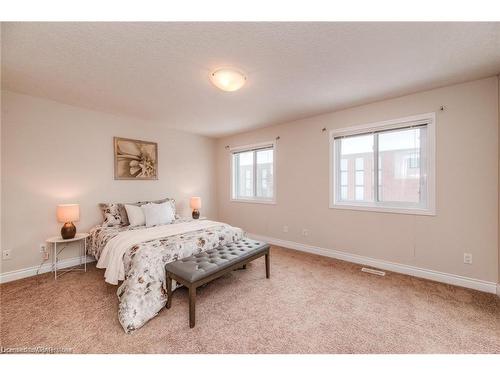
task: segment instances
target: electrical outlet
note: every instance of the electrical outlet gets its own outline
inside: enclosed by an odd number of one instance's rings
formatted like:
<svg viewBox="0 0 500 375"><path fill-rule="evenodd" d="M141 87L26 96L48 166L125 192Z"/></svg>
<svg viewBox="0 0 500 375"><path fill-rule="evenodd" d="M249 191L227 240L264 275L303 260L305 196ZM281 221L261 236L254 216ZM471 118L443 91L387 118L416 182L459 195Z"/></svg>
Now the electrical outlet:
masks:
<svg viewBox="0 0 500 375"><path fill-rule="evenodd" d="M289 229L287 225L283 226L283 231L284 233L288 233L289 231Z"/></svg>
<svg viewBox="0 0 500 375"><path fill-rule="evenodd" d="M5 249L7 250L3 250L2 255L2 259L4 260L8 260L12 259L12 250L10 249Z"/></svg>
<svg viewBox="0 0 500 375"><path fill-rule="evenodd" d="M49 256L49 254L48 252L45 244L40 244L39 246L39 250L42 255L42 260L48 260Z"/></svg>
<svg viewBox="0 0 500 375"><path fill-rule="evenodd" d="M463 260L465 264L472 264L472 254L470 253L464 253L464 258Z"/></svg>
<svg viewBox="0 0 500 375"><path fill-rule="evenodd" d="M303 237L304 236L308 236L309 234L309 233L308 229L303 229L302 232Z"/></svg>

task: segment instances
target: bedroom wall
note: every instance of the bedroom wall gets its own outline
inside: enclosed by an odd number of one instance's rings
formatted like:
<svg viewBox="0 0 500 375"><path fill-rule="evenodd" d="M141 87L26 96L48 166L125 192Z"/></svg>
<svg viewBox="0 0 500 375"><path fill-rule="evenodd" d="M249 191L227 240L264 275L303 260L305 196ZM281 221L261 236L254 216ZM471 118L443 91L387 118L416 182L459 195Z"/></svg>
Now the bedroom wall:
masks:
<svg viewBox="0 0 500 375"><path fill-rule="evenodd" d="M498 251L499 211L498 178L499 170L498 77L484 79L396 98L261 129L220 139L217 144L218 206L219 219L241 227L254 234L378 259L493 282L498 282ZM437 216L422 216L333 209L329 209L329 151L328 132L322 133L321 128L331 129L392 119L436 111ZM237 146L272 140L280 135L277 147L277 205L230 202L229 152L224 149L225 145ZM463 264L463 252L473 253L473 265ZM302 229L309 229L308 237L302 236ZM447 106L445 112L438 111L441 105ZM290 228L288 233L283 232L284 224Z"/></svg>
<svg viewBox="0 0 500 375"><path fill-rule="evenodd" d="M2 249L12 249L12 260L2 261L1 273L37 266L41 263L39 244L43 244L45 239L59 233L61 224L57 223L55 216L56 205L60 203L80 203L81 219L76 225L78 231L87 231L102 220L97 204L101 202L126 202L173 197L177 200L177 210L184 215L190 215L189 196L201 195L203 204L202 215L216 219L215 166L214 139L167 129L168 124L156 124L135 119L83 109L44 99L2 91L2 137L1 141L2 163L2 230L1 243ZM114 181L113 136L141 139L157 142L159 157L159 181ZM61 258L69 258L77 255L76 249L66 249Z"/></svg>

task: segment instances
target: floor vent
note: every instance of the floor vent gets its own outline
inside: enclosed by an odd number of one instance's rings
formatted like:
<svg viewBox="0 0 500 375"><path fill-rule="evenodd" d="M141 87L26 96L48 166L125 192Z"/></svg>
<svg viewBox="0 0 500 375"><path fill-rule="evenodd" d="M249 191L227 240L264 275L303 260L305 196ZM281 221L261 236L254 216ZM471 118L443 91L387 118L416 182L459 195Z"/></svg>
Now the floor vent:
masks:
<svg viewBox="0 0 500 375"><path fill-rule="evenodd" d="M381 276L385 276L385 272L383 271L367 268L364 267L360 270L363 272L364 272Z"/></svg>

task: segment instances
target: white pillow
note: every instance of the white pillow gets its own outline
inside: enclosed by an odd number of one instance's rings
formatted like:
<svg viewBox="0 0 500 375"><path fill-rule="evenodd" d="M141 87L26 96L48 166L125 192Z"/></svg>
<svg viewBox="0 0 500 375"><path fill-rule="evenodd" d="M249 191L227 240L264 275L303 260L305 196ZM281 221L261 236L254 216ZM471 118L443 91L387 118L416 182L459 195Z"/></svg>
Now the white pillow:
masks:
<svg viewBox="0 0 500 375"><path fill-rule="evenodd" d="M145 221L146 227L149 227L157 225L169 224L173 222L175 218L175 214L169 201L161 204L151 203L141 206L145 217Z"/></svg>
<svg viewBox="0 0 500 375"><path fill-rule="evenodd" d="M145 225L145 217L142 209L140 206L132 205L125 204L125 207L130 225L131 226L140 226Z"/></svg>

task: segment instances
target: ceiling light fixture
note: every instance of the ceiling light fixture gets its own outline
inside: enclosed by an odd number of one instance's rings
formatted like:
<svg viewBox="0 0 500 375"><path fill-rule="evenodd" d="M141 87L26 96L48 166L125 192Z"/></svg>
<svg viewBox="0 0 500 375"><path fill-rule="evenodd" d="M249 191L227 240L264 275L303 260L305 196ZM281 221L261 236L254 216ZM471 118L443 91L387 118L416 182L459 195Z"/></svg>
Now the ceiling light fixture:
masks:
<svg viewBox="0 0 500 375"><path fill-rule="evenodd" d="M225 69L219 69L210 74L210 79L213 84L218 88L224 91L230 92L239 90L246 82L246 78L244 74L235 70L229 69L223 68Z"/></svg>

